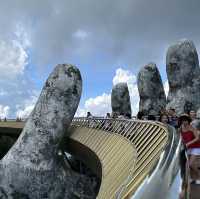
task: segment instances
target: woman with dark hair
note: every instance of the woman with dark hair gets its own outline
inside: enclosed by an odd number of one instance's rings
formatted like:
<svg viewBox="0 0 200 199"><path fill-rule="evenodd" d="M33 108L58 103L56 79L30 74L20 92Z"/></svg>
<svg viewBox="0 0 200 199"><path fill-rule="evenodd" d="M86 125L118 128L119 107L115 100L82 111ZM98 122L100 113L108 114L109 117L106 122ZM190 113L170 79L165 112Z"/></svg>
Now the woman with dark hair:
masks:
<svg viewBox="0 0 200 199"><path fill-rule="evenodd" d="M180 116L179 121L180 127L179 131L182 139L182 141L186 148L186 152L189 158L189 165L191 169L195 172L195 175L197 179L195 182L199 184L200 182L198 165L194 164L196 163L196 159L200 154L200 147L199 132L198 130L194 128L190 125L191 119L187 114L183 114L185 115Z"/></svg>
<svg viewBox="0 0 200 199"><path fill-rule="evenodd" d="M167 114L165 113L164 113L160 115L159 120L161 122L165 124L169 124L169 118Z"/></svg>

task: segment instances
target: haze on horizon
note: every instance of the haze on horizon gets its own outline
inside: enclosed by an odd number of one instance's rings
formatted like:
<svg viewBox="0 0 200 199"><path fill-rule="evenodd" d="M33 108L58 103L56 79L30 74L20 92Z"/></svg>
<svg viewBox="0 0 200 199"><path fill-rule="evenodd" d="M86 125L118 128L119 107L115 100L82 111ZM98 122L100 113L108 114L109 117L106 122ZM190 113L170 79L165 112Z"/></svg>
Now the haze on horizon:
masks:
<svg viewBox="0 0 200 199"><path fill-rule="evenodd" d="M1 71L0 76L0 117L5 117L13 118L17 116L26 117L33 108L45 80L56 64L61 63L70 63L78 66L81 71L83 79L83 93L79 109L77 115L84 115L86 111L90 111L94 114L103 115L110 110L110 94L113 84L123 81L128 82L132 104L133 114L137 113L139 100L136 82L136 76L139 68L150 62L155 62L160 70L165 87L167 91L167 84L165 68L165 63L166 51L169 45L183 38L187 38L193 40L198 51L200 50L200 27L198 26L200 18L200 14L199 10L200 4L200 0L150 0L124 0L96 1L90 0L80 1L64 0L56 1L46 0L42 1L34 0L15 0L0 1L0 67Z"/></svg>

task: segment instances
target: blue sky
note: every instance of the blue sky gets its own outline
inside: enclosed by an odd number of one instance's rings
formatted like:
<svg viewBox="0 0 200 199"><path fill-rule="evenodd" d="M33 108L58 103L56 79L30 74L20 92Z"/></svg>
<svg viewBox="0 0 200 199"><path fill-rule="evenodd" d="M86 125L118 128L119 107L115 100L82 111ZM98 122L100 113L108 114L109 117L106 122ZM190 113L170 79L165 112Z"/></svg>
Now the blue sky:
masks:
<svg viewBox="0 0 200 199"><path fill-rule="evenodd" d="M167 79L165 69L165 60L167 48L179 39L186 38L193 40L199 52L200 46L200 29L199 25L200 17L199 8L200 4L199 0L126 0L104 0L100 1L90 0L62 0L56 1L46 0L42 1L36 0L9 0L0 2L0 67L1 71L0 76L0 117L5 117L13 118L17 115L26 118L34 106L41 89L46 79L56 64L63 63L68 63L76 65L80 69L83 79L83 91L80 105L77 114L82 116L87 111L102 115L110 111L110 94L113 84L123 81L127 81L131 95L133 114L137 112L139 99L137 91L136 78L137 74L141 67L150 62L155 62L160 70L165 88Z"/></svg>

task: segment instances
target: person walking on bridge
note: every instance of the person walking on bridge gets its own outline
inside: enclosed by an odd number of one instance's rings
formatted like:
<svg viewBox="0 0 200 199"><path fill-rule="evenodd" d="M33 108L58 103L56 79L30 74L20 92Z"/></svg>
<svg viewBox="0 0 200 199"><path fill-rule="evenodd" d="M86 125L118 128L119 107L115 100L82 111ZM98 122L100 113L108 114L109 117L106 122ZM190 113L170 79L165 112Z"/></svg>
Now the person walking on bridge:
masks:
<svg viewBox="0 0 200 199"><path fill-rule="evenodd" d="M189 115L192 121L194 121L196 118L196 112L194 110L190 110Z"/></svg>
<svg viewBox="0 0 200 199"><path fill-rule="evenodd" d="M197 156L200 156L200 143L199 134L199 130L198 130L194 128L190 125L191 119L187 114L183 114L185 115L180 116L179 120L180 122L180 127L179 131L182 139L182 141L186 148L186 152L188 156L189 160L189 167L193 170L195 178L196 179L192 179L194 183L200 184L200 179L198 165L196 164Z"/></svg>

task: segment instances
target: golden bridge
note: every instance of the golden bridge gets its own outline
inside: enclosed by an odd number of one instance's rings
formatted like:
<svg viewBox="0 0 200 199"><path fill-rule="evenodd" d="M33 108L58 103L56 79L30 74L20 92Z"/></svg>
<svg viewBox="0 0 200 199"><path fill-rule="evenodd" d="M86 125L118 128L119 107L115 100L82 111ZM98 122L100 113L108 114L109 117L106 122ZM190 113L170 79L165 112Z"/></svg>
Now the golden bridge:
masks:
<svg viewBox="0 0 200 199"><path fill-rule="evenodd" d="M180 148L180 140L177 135L175 129L158 122L130 120L117 120L97 118L92 119L82 118L74 118L69 129L67 130L70 136L64 138L64 150L73 155L82 161L101 179L101 183L97 197L99 199L105 199L124 198L122 199L135 198L147 199L154 198L170 198L171 190L174 184L175 179L179 173L178 156ZM4 135L18 138L17 137L20 133L24 125L24 122L11 122L0 122L0 135Z"/></svg>

